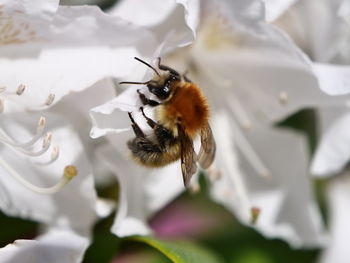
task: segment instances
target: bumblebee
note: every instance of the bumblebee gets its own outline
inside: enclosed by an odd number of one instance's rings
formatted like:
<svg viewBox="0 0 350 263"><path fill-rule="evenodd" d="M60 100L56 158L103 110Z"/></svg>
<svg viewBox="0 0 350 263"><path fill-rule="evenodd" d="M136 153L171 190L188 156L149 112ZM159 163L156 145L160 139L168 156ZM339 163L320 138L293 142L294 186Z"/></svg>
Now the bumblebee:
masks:
<svg viewBox="0 0 350 263"><path fill-rule="evenodd" d="M120 84L129 84L146 85L148 89L158 100L149 99L139 90L137 90L140 100L143 106L155 107L155 120L153 120L146 115L142 106L140 110L147 123L153 131L151 135L146 135L135 121L130 111L128 114L135 137L127 142L133 158L139 163L148 167L161 167L181 159L181 167L184 184L187 187L193 174L197 172L197 161L203 169L207 169L213 162L215 155L216 147L212 132L208 122L209 116L209 109L207 101L205 97L197 85L193 83L187 78L185 74L181 75L175 70L162 64L160 58L158 58L158 70L146 62L136 57L134 58L144 64L153 70L155 74L151 80L144 82L132 82L128 81L120 82ZM198 155L194 152L193 141L200 134L201 146Z"/></svg>

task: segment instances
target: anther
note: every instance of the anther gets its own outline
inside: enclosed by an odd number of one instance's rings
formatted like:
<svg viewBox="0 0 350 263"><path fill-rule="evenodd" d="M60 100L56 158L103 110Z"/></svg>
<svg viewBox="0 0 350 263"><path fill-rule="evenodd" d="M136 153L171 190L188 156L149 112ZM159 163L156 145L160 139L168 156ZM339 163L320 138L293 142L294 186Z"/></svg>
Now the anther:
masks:
<svg viewBox="0 0 350 263"><path fill-rule="evenodd" d="M189 189L188 187L190 193L192 194L196 194L199 193L200 189L200 186L198 182L194 182L196 183L192 183L189 187Z"/></svg>
<svg viewBox="0 0 350 263"><path fill-rule="evenodd" d="M246 120L241 124L243 129L247 131L251 130L252 126L252 125L251 121L247 120Z"/></svg>
<svg viewBox="0 0 350 263"><path fill-rule="evenodd" d="M75 166L71 165L67 166L66 166L64 170L64 177L70 180L75 177L78 173L78 172Z"/></svg>
<svg viewBox="0 0 350 263"><path fill-rule="evenodd" d="M52 151L51 156L51 161L53 161L57 160L58 156L59 158L59 151L60 153L59 148L58 146L55 146Z"/></svg>
<svg viewBox="0 0 350 263"><path fill-rule="evenodd" d="M254 225L256 224L261 212L261 210L260 209L256 207L252 207L250 212L251 216L250 223Z"/></svg>
<svg viewBox="0 0 350 263"><path fill-rule="evenodd" d="M23 84L20 84L17 89L16 92L16 93L18 96L22 95L26 88L27 87Z"/></svg>
<svg viewBox="0 0 350 263"><path fill-rule="evenodd" d="M222 177L222 171L212 167L211 167L206 171L208 171L209 179L211 183L213 183L218 180Z"/></svg>
<svg viewBox="0 0 350 263"><path fill-rule="evenodd" d="M262 170L260 174L260 176L267 179L271 179L271 174L269 170Z"/></svg>
<svg viewBox="0 0 350 263"><path fill-rule="evenodd" d="M53 102L55 98L55 94L51 94L53 93L49 94L49 95L46 100L45 103L46 106L50 106Z"/></svg>
<svg viewBox="0 0 350 263"><path fill-rule="evenodd" d="M46 123L46 121L45 117L42 117L42 115L39 119L37 129L37 133L41 132L45 127Z"/></svg>
<svg viewBox="0 0 350 263"><path fill-rule="evenodd" d="M280 104L285 105L288 101L288 94L285 92L280 92L278 99L279 99Z"/></svg>
<svg viewBox="0 0 350 263"><path fill-rule="evenodd" d="M50 133L49 131L45 136L43 140L42 148L48 148L51 143L52 135L51 131Z"/></svg>

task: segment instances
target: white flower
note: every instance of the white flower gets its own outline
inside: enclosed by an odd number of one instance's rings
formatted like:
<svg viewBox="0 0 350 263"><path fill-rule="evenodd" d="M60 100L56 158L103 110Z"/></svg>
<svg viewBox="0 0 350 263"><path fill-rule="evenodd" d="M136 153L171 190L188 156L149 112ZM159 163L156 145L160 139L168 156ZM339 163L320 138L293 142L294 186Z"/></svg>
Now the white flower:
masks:
<svg viewBox="0 0 350 263"><path fill-rule="evenodd" d="M348 0L320 0L300 1L296 3L274 22L279 27L289 34L289 35L303 50L314 61L313 66L315 72L318 77L321 89L326 93L332 95L337 95L348 94L350 91L350 48L349 44L350 38L350 5ZM321 16L323 19L316 19Z"/></svg>
<svg viewBox="0 0 350 263"><path fill-rule="evenodd" d="M317 81L305 56L278 30L264 22L264 12L260 1L214 1L202 5L199 24L194 42L189 46L169 53L165 43L160 53L164 63L182 72L189 70L189 77L202 88L209 100L212 107L212 123L217 144L216 170L209 171L213 180L212 190L214 198L232 210L244 223L250 224L252 211L260 209L261 214L256 227L269 237L282 237L295 246L314 246L323 242L318 211L313 201L311 188L307 173L307 163L304 143L300 136L290 132L270 127L272 123L303 107L316 105L321 101L327 101L327 96L320 92ZM113 100L91 110L91 114L94 125L91 132L92 137L107 136L113 146L103 151L106 160L116 172L121 184L121 201L120 206L124 208L118 215L113 232L119 235L131 234L139 230L143 234L149 230L140 219L144 220L154 211L153 207L160 209L161 205L151 206L157 200L158 204L165 205L159 199L167 201L181 191L181 175L178 163L167 167L162 170L150 171L131 163L127 157L126 141L134 135L124 132L130 129L130 121L125 111L132 111L141 128L144 122L137 112L140 103L136 91L139 87L130 87ZM124 80L137 81L148 80L151 76L150 71L145 75L137 71ZM122 232L118 226L138 226L138 230L132 231L125 228ZM143 14L143 18L147 20L147 8L134 11ZM160 22L162 26L169 24L166 19ZM157 30L156 22L152 21L153 30ZM213 178L219 173L223 174L220 179ZM143 87L142 91L148 94L147 88ZM124 224L123 219L129 220L128 224ZM125 10L128 2L124 1ZM236 151L241 155L237 158Z"/></svg>
<svg viewBox="0 0 350 263"><path fill-rule="evenodd" d="M38 237L36 240L17 240L10 244L0 249L0 257L2 263L18 262L33 263L59 263L63 262L68 263L77 263L82 262L84 252L88 245L88 239L73 232L59 229L52 229L47 233Z"/></svg>
<svg viewBox="0 0 350 263"><path fill-rule="evenodd" d="M331 180L327 186L327 196L330 216L329 220L329 224L331 235L329 244L323 253L322 253L319 261L323 263L347 263L350 256L350 253L347 245L349 241L350 229L348 226L348 223L350 219L350 206L349 208L350 200L350 176L349 171L346 171L332 180Z"/></svg>
<svg viewBox="0 0 350 263"><path fill-rule="evenodd" d="M337 95L348 94L350 90L350 51L349 47L350 35L350 2L346 0L333 1L329 0L312 1L299 1L274 23L279 26L289 34L293 39L310 57L313 61L313 68L318 78L321 90L331 95ZM322 137L314 156L311 168L312 174L318 177L330 177L327 194L330 216L330 233L331 237L328 244L321 257L321 262L347 262L348 249L343 244L347 243L348 235L347 212L347 204L350 200L346 192L349 188L348 181L348 170L347 165L350 158L349 145L350 139L349 134L350 116L345 103L339 103L329 107L323 107L319 109L320 130ZM349 97L339 98L345 101ZM314 19L321 16L323 19Z"/></svg>

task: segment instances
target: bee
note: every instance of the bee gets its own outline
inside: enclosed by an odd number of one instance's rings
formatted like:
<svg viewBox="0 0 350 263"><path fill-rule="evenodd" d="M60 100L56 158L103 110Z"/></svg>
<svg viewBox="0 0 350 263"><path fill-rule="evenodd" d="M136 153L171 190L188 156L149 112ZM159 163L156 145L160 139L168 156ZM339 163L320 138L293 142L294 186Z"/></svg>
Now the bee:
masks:
<svg viewBox="0 0 350 263"><path fill-rule="evenodd" d="M199 87L187 78L185 74L181 75L175 70L162 64L160 58L158 58L158 70L146 62L136 57L134 58L144 64L153 70L155 74L151 80L144 82L132 82L128 81L120 82L120 84L129 84L146 85L150 93L154 94L157 100L149 99L139 89L137 90L142 106L140 110L147 123L153 131L151 135L146 135L141 129L135 121L131 112L128 112L135 138L128 141L127 145L131 152L132 158L142 165L149 167L161 167L171 163L180 159L184 185L188 188L191 176L197 172L197 161L203 169L207 169L213 162L215 155L216 147L214 138L208 122L209 118L209 107L206 99ZM154 107L155 111L155 121L145 115L144 106ZM201 145L198 155L194 152L193 140L200 134Z"/></svg>

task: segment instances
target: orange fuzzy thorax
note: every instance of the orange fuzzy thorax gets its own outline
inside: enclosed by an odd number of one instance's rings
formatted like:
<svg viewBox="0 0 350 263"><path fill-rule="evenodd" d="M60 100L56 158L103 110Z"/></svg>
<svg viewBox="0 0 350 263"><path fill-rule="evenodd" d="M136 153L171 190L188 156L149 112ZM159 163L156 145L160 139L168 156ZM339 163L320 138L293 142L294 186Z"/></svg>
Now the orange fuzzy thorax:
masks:
<svg viewBox="0 0 350 263"><path fill-rule="evenodd" d="M187 82L183 83L183 82L173 87L176 89L172 97L165 103L163 105L162 113L161 113L159 121L170 129L176 127L177 124L180 124L186 133L191 137L193 137L207 124L209 116L209 108L206 99L199 88L195 84Z"/></svg>

